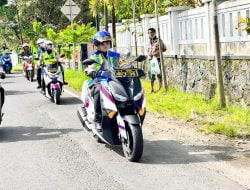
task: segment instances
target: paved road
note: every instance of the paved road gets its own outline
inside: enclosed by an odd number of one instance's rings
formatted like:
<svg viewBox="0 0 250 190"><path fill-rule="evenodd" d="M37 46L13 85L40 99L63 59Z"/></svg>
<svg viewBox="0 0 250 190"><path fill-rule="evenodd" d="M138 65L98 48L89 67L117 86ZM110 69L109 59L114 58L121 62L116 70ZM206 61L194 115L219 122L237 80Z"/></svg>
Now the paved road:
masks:
<svg viewBox="0 0 250 190"><path fill-rule="evenodd" d="M247 189L220 173L205 167L210 163L220 163L223 159L219 159L211 154L199 154L194 148L192 153L190 148L183 146L181 142L170 140L160 140L148 132L150 126L145 125L145 150L141 163L130 163L123 158L121 147L111 148L102 144L97 144L93 138L82 127L76 115L76 110L81 103L78 99L64 92L62 100L62 105L56 106L48 99L42 96L36 88L36 83L31 83L25 80L21 74L13 74L1 83L6 91L6 102L4 106L5 117L0 130L0 189L61 189L145 189L193 189L235 189Z"/></svg>

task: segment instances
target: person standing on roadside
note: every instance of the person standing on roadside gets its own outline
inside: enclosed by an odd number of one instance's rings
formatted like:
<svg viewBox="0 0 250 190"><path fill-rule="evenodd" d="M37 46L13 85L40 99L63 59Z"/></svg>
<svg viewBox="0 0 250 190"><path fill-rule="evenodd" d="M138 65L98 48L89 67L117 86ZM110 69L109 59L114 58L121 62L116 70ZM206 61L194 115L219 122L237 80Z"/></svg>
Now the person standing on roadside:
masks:
<svg viewBox="0 0 250 190"><path fill-rule="evenodd" d="M161 89L162 85L162 79L160 63L160 46L159 39L156 35L156 30L153 28L149 28L148 31L149 39L148 50L147 48L148 57L150 61L150 70L151 88L151 93L154 93L154 83L157 77L159 81L159 90ZM161 41L162 52L166 51L166 47L164 43ZM153 62L154 64L152 64ZM152 66L154 65L154 67ZM155 71L156 70L158 71Z"/></svg>

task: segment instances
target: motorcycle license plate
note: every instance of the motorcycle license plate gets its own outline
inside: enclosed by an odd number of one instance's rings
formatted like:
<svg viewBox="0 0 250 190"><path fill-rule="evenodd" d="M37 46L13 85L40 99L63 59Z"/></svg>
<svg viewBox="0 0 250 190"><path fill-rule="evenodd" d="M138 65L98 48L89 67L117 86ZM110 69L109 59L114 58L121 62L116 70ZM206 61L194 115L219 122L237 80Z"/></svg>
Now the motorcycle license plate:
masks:
<svg viewBox="0 0 250 190"><path fill-rule="evenodd" d="M117 69L119 70L115 70L115 76L118 77L138 77L138 74L137 69Z"/></svg>

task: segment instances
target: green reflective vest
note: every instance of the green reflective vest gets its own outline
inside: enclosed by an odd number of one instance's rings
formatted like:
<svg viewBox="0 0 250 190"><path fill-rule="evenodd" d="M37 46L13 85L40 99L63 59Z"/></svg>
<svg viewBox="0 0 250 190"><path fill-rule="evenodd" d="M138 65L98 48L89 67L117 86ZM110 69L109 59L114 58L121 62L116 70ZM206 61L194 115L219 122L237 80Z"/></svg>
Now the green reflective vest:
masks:
<svg viewBox="0 0 250 190"><path fill-rule="evenodd" d="M42 54L42 57L43 63L49 63L50 64L55 62L58 61L57 54L54 50L53 52L49 54L46 52Z"/></svg>

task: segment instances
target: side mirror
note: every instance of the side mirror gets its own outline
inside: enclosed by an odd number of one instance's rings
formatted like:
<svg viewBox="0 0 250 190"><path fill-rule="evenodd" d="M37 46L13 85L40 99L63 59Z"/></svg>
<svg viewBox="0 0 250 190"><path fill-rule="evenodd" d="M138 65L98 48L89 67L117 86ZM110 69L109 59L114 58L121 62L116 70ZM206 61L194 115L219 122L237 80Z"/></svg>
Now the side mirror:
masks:
<svg viewBox="0 0 250 190"><path fill-rule="evenodd" d="M131 52L127 52L125 55L127 59L130 57L131 57Z"/></svg>
<svg viewBox="0 0 250 190"><path fill-rule="evenodd" d="M148 58L144 55L142 55L138 56L135 60L135 61L140 62L144 61Z"/></svg>
<svg viewBox="0 0 250 190"><path fill-rule="evenodd" d="M85 65L91 65L98 62L94 61L96 60L91 59L87 59L83 61L82 64Z"/></svg>
<svg viewBox="0 0 250 190"><path fill-rule="evenodd" d="M138 74L139 78L145 77L146 76L144 70L140 69L137 69Z"/></svg>

